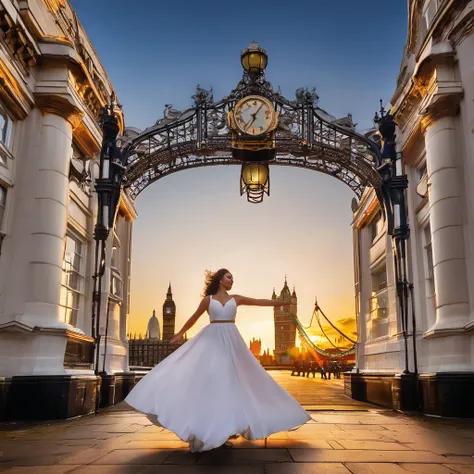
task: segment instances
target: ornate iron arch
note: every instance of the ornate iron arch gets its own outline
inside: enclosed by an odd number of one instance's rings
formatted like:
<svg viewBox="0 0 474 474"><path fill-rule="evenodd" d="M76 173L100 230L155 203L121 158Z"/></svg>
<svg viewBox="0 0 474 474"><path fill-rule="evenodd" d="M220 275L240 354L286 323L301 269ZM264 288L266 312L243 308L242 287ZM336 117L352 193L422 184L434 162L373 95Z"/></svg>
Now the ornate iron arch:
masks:
<svg viewBox="0 0 474 474"><path fill-rule="evenodd" d="M114 227L121 194L125 187L134 199L149 185L170 173L189 168L214 165L243 163L235 157L244 155L234 153L232 132L227 121L227 115L239 100L250 95L260 95L271 101L279 113L274 139L275 154L270 156L272 165L301 167L326 173L345 183L359 198L367 186L373 187L387 218L387 231L393 238L396 283L405 348L405 373L409 373L408 352L408 298L413 285L408 282L407 245L409 234L405 197L408 181L403 171L402 155L396 149L396 126L393 115L381 106L380 115L375 115L381 145L356 132L350 115L342 119L334 119L317 106L318 98L315 90L297 89L295 101L286 99L265 78L263 73L267 60L266 53L253 43L241 56L242 64L247 71L235 89L226 97L215 104L212 92L198 87L194 99L194 107L183 111L174 110L170 104L166 106L164 117L153 126L141 132L130 129L118 140L119 124L115 97L102 109L101 122L103 137L100 158L99 176L95 180L95 190L98 198L97 217L94 233L96 243L92 319L92 332L95 338L96 373L99 373L99 349L101 341L100 327L102 278L105 272L106 247L110 232ZM412 311L414 362L414 370L417 374L415 318Z"/></svg>
<svg viewBox="0 0 474 474"><path fill-rule="evenodd" d="M239 99L249 95L262 95L272 102L279 115L275 138L276 154L270 165L298 167L318 171L332 176L349 186L359 199L367 186L372 186L381 199L382 179L377 167L380 163L380 148L374 141L356 132L351 116L336 120L317 106L318 98L315 90L297 89L295 101L284 98L262 75L255 79L244 73L243 78L228 96L215 103L213 99L213 93L197 86L193 107L183 111L174 110L171 105L166 105L164 116L151 127L141 132L128 130L122 139L123 161L126 167L125 184L134 200L148 186L163 177L181 170L205 166L241 164L232 154L232 133L227 120L228 112L232 110Z"/></svg>

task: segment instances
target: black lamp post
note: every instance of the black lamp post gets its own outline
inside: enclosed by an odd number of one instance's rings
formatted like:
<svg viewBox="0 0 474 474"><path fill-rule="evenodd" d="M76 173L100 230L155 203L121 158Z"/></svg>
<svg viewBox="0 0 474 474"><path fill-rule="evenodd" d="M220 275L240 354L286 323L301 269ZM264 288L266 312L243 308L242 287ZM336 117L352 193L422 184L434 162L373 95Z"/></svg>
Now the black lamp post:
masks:
<svg viewBox="0 0 474 474"><path fill-rule="evenodd" d="M100 327L102 284L102 279L105 273L106 245L111 230L113 230L122 188L125 167L123 161L124 157L116 142L119 131L118 120L114 109L121 106L115 103L115 96L111 95L111 102L102 109L101 124L103 136L100 158L99 178L95 181L95 189L97 193L98 201L97 219L94 231L94 240L96 241L94 283L92 317L92 333L95 340L95 373L99 375ZM102 373L105 372L105 361L106 355L105 352Z"/></svg>
<svg viewBox="0 0 474 474"><path fill-rule="evenodd" d="M408 184L407 176L403 173L402 156L396 149L396 125L393 114L385 111L380 100L380 115L376 113L374 119L382 138L381 162L378 169L383 181L383 196L388 219L388 232L392 237L394 248L394 258L396 285L396 289L399 306L403 336L405 345L405 365L404 374L410 374L408 352L408 305L409 293L413 286L408 280L407 243L410 233L407 217L405 194ZM413 355L414 373L417 374L416 332L416 323L414 311L412 309Z"/></svg>

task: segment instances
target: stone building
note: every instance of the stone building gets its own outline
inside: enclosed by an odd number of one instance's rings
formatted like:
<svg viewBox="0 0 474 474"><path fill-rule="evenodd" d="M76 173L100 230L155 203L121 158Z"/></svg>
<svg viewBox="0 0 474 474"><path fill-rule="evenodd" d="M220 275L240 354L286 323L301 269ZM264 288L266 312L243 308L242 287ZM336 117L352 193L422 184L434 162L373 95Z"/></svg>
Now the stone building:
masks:
<svg viewBox="0 0 474 474"><path fill-rule="evenodd" d="M97 158L101 147L102 133L98 123L100 110L114 91L100 60L67 0L0 0L0 229L1 235L0 287L0 418L6 413L12 418L55 418L93 412L99 378L94 375L91 318L94 251L92 236L97 204L93 181L98 174ZM104 367L104 343L100 350L99 367L110 373L119 373L128 369L127 317L129 296L131 227L136 215L133 204L125 194L120 202L116 229L107 245L106 269L102 294L102 308L109 307L109 318L106 362ZM100 330L104 335L106 317L104 308L100 322ZM118 112L121 133L124 128L123 116Z"/></svg>
<svg viewBox="0 0 474 474"><path fill-rule="evenodd" d="M178 344L169 344L169 341L175 332L176 305L173 299L172 292L170 283L163 306L163 338L160 337L160 326L154 310L151 318L148 323L145 337L133 335L129 335L129 364L131 368L138 367L153 367L169 355L187 340L186 334Z"/></svg>
<svg viewBox="0 0 474 474"><path fill-rule="evenodd" d="M278 298L291 303L289 306L274 307L275 348L274 352L275 362L278 364L291 364L289 353L296 345L296 326L290 314L297 316L297 296L294 288L292 294L288 286L286 276L285 277L284 285ZM271 299L276 299L277 297L274 289Z"/></svg>
<svg viewBox="0 0 474 474"><path fill-rule="evenodd" d="M259 339L254 338L250 341L249 348L250 350L255 357L256 357L258 361L261 355L261 340Z"/></svg>
<svg viewBox="0 0 474 474"><path fill-rule="evenodd" d="M151 339L159 341L161 339L160 332L160 327L158 319L156 316L156 314L155 310L153 310L153 314L148 323L147 328L145 335L146 340L147 339Z"/></svg>
<svg viewBox="0 0 474 474"><path fill-rule="evenodd" d="M393 114L397 123L397 150L402 153L404 170L408 177L407 208L410 228L409 251L409 278L413 286L413 307L415 318L415 348L411 320L409 327L408 352L405 348L396 295L392 246L374 192L368 189L354 210L355 285L357 306L359 341L357 355L358 373L347 377L352 381L353 396L363 395L371 401L396 407L407 351L410 373L419 372L413 387L418 390L417 405L423 412L435 415L458 416L474 416L474 230L474 17L474 1L410 0L408 36L395 92L391 100Z"/></svg>

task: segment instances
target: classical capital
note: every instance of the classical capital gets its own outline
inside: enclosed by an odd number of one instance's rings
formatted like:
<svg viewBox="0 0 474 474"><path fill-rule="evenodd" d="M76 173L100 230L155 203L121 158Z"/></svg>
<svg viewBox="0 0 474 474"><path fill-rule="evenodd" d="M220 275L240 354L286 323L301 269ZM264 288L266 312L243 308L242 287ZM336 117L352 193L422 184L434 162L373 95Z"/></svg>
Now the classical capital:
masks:
<svg viewBox="0 0 474 474"><path fill-rule="evenodd" d="M446 117L452 117L457 115L459 111L459 105L462 95L460 94L439 94L433 96L430 102L420 113L422 117L421 122L421 130L423 134L440 119Z"/></svg>
<svg viewBox="0 0 474 474"><path fill-rule="evenodd" d="M61 117L68 121L71 125L73 130L80 124L83 118L83 112L66 97L60 95L50 94L35 94L36 104L43 114L53 114Z"/></svg>

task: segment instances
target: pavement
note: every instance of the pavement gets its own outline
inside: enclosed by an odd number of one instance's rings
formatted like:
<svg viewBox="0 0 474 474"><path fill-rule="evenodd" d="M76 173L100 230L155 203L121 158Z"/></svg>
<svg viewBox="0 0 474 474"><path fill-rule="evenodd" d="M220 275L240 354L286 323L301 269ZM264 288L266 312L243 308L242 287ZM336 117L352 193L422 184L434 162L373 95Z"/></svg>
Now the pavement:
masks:
<svg viewBox="0 0 474 474"><path fill-rule="evenodd" d="M343 393L342 380L305 379L301 377L290 377L289 372L278 371L270 373L311 412L312 420L296 431L277 433L263 440L250 441L240 438L232 441L234 447L217 449L202 453L189 453L187 446L171 432L151 425L145 416L132 410L123 403L95 415L64 421L37 423L0 423L0 472L30 474L96 474L144 474L347 474L378 473L385 474L418 473L441 474L474 474L474 420L442 419L404 415L393 411L347 399Z"/></svg>

